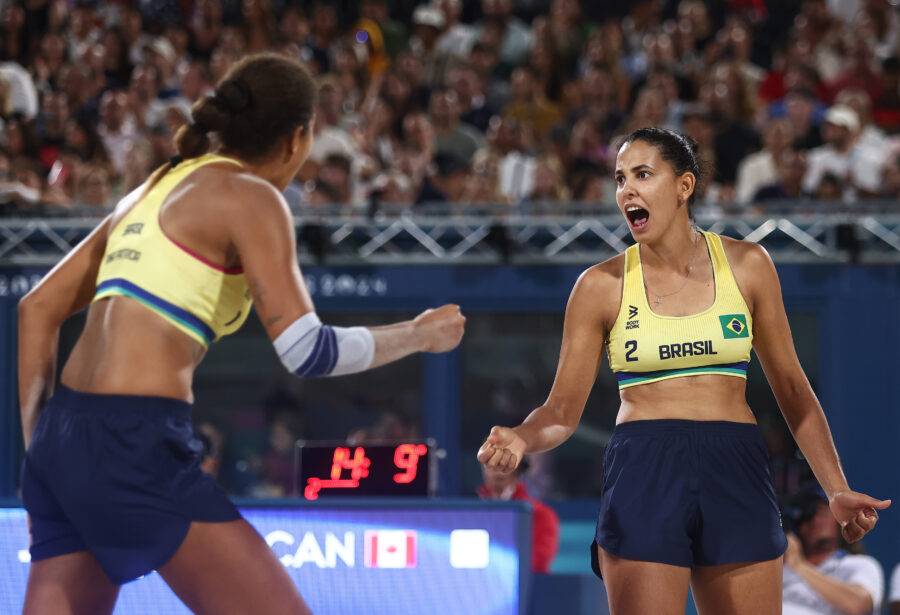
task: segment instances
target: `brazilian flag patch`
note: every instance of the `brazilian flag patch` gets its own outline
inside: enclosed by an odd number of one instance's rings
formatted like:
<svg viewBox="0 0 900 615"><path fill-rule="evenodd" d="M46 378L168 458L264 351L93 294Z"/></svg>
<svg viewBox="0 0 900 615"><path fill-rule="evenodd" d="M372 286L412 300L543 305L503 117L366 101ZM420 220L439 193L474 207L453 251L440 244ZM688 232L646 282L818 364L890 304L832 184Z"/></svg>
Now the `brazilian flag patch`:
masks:
<svg viewBox="0 0 900 615"><path fill-rule="evenodd" d="M724 339L749 338L749 329L747 325L745 314L730 314L719 316L720 323L722 328Z"/></svg>

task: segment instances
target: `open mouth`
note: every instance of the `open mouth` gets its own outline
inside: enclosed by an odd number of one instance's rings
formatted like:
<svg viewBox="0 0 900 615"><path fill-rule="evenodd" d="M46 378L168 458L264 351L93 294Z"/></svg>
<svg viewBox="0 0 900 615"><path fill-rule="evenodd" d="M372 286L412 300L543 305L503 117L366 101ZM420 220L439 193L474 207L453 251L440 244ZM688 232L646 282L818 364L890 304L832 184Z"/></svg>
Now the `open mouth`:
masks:
<svg viewBox="0 0 900 615"><path fill-rule="evenodd" d="M626 208L626 217L634 230L641 230L649 221L650 216L649 211L641 207L633 205L631 205Z"/></svg>

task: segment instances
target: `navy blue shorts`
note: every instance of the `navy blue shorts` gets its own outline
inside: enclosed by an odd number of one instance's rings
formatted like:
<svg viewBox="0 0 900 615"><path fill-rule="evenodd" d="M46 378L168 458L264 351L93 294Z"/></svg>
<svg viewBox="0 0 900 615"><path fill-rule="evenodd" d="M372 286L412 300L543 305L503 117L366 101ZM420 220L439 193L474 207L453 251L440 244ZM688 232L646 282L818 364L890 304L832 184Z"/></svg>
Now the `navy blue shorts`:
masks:
<svg viewBox="0 0 900 615"><path fill-rule="evenodd" d="M184 539L192 521L222 522L240 519L240 514L214 480L199 469L201 444L194 435L188 403L170 398L121 395L102 395L82 393L60 386L42 411L22 467L22 497L31 520L31 557L37 560L85 550L94 555L111 581L120 585L157 569L172 557Z"/></svg>
<svg viewBox="0 0 900 615"><path fill-rule="evenodd" d="M596 547L597 543L607 552L625 559L655 562L687 567L772 560L783 554L787 546L773 485L766 446L757 425L722 421L642 420L617 425L605 453L603 489L595 540L591 547L593 570L600 576Z"/></svg>

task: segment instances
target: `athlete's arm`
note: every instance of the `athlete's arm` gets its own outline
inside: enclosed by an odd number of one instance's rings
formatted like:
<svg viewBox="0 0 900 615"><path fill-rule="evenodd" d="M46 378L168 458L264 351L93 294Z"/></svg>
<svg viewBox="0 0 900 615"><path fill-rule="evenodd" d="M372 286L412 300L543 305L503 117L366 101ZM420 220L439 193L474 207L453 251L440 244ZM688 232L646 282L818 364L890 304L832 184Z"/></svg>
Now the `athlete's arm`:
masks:
<svg viewBox="0 0 900 615"><path fill-rule="evenodd" d="M614 295L615 282L606 270L605 263L583 273L575 284L567 305L559 362L553 386L545 403L531 412L521 425L514 428L495 426L477 454L479 462L506 472L517 468L523 454L544 451L558 446L569 438L576 429L601 362L601 354L607 334L603 311L599 306L605 298Z"/></svg>
<svg viewBox="0 0 900 615"><path fill-rule="evenodd" d="M28 447L43 402L51 396L54 386L59 329L67 318L88 306L94 294L97 275L105 248L111 217L107 217L97 228L57 264L18 304L18 378L20 413L25 446Z"/></svg>
<svg viewBox="0 0 900 615"><path fill-rule="evenodd" d="M751 303L754 339L753 345L781 410L790 429L822 488L828 496L831 508L842 527L845 538L853 543L874 527L877 517L873 510L887 508L890 504L850 490L836 451L824 412L801 366L796 353L782 299L780 283L773 263L764 249L756 244L742 244L738 249L738 281Z"/></svg>
<svg viewBox="0 0 900 615"><path fill-rule="evenodd" d="M341 328L322 325L315 313L315 309L300 272L296 255L296 242L292 217L283 197L268 182L246 175L234 175L224 181L223 192L228 198L224 213L228 230L241 261L260 320L286 366L297 375L308 376L338 375L371 369L397 360L416 352L446 352L456 347L462 336L465 321L457 306L449 305L422 313L415 319L386 326ZM325 359L330 351L332 361Z"/></svg>

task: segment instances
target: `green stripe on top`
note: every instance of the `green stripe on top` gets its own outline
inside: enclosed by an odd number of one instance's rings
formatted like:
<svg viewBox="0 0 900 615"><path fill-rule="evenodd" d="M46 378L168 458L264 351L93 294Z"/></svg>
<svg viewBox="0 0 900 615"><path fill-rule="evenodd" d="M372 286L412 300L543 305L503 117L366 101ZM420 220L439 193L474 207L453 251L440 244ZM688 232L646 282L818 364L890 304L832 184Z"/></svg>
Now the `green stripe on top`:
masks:
<svg viewBox="0 0 900 615"><path fill-rule="evenodd" d="M747 363L716 366L707 366L659 371L642 373L638 372L633 373L621 372L616 373L618 383L620 388L633 385L651 382L674 377L697 375L713 375L717 374L742 377L746 378Z"/></svg>
<svg viewBox="0 0 900 615"><path fill-rule="evenodd" d="M126 296L140 303L152 311L195 334L196 339L208 347L213 340L207 334L207 332L173 312L136 292L132 292L131 290L120 285L110 285L99 290L95 295L95 299L116 295Z"/></svg>

